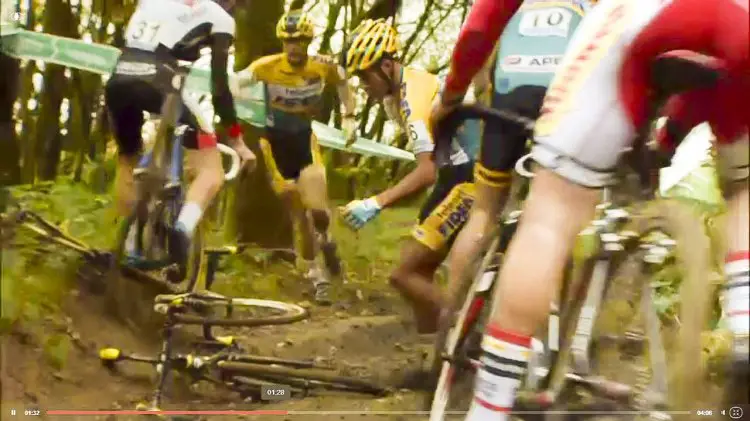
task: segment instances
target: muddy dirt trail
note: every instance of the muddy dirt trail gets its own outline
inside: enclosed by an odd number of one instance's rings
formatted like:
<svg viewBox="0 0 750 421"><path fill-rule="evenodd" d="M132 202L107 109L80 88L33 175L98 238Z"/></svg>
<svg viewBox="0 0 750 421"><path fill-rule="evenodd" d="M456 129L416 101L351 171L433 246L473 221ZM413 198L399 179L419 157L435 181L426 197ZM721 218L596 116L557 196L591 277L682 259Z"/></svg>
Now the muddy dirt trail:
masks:
<svg viewBox="0 0 750 421"><path fill-rule="evenodd" d="M256 354L301 359L314 359L321 364L333 366L338 374L366 379L390 389L391 393L383 397L337 392L328 392L281 402L245 402L234 392L202 384L190 387L181 379L172 380L162 410L295 410L303 413L281 416L277 415L249 416L202 416L196 419L374 420L399 421L427 419L414 411L423 411L424 394L413 389L421 381L420 368L426 366L430 343L416 334L403 303L394 295L384 293L374 295L358 303L346 299L330 308L309 306L310 318L291 325L215 332L235 335L244 349ZM3 338L2 367L3 420L9 419L9 407L22 413L24 409L110 410L115 409L131 410L151 395L155 375L149 366L124 363L119 373L111 373L100 365L97 355L100 347L115 346L129 352L156 355L160 346L158 316L149 314L147 301L129 310L140 313L128 323L111 316L112 304L104 297L73 289L63 303L64 319L48 317L33 326L17 325ZM56 335L66 337L71 346L65 352L64 360L49 364L49 341L40 341ZM136 416L48 416L41 419L102 419L144 419ZM144 301L149 293L133 283L131 298ZM182 335L192 336L191 328L181 328ZM302 304L307 306L303 295L299 294Z"/></svg>

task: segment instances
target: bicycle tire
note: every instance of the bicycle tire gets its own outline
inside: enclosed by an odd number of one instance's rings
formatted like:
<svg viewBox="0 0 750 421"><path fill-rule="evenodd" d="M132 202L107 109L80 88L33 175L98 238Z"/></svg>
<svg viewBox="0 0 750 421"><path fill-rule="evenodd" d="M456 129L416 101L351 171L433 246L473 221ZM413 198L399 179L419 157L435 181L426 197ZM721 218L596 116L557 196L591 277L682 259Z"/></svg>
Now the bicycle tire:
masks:
<svg viewBox="0 0 750 421"><path fill-rule="evenodd" d="M481 309L486 303L482 301L477 301L482 293L476 293L487 273L487 269L496 255L500 242L500 236L495 235L477 270L474 279L468 288L461 288L456 296L456 303L463 302L461 309L454 320L453 317L440 317L435 344L435 350L430 370L430 384L434 387L434 391L428 395L425 406L430 412L430 421L442 421L448 408L455 369L454 362L445 360L444 353L452 359L456 351L469 335L471 331L471 326L476 322ZM492 276L498 275L495 269ZM490 295L493 288L490 287Z"/></svg>
<svg viewBox="0 0 750 421"><path fill-rule="evenodd" d="M652 301L652 290L649 281L651 273L645 259L646 251L640 248L622 257L608 281L602 299L600 311L595 321L589 353L593 376L599 376L627 387L628 393L620 396L610 395L602 397L624 404L630 404L630 409L640 411L664 410L669 387L663 383L666 381L666 360L658 315ZM654 385L654 390L648 390L650 383Z"/></svg>
<svg viewBox="0 0 750 421"><path fill-rule="evenodd" d="M384 395L387 391L387 389L362 379L343 376L313 369L301 369L270 365L257 364L245 362L221 361L216 364L219 369L232 374L238 374L250 377L257 376L268 379L273 378L282 384L286 381L290 381L294 383L295 379L312 381L317 383L322 386L327 385L334 387L340 386L352 391L357 391L361 393L377 395ZM290 385L294 387L299 387L292 384Z"/></svg>
<svg viewBox="0 0 750 421"><path fill-rule="evenodd" d="M229 327L253 327L289 324L305 319L309 315L308 311L299 305L277 301L246 298L229 298L216 295L207 296L188 296L192 304L188 304L188 307L226 307L230 313L237 308L259 308L270 309L283 312L282 314L264 317L238 318L205 316L180 312L175 312L171 316L176 323L186 325L224 326ZM163 299L161 303L157 302L155 308L156 312L166 313L169 299Z"/></svg>
<svg viewBox="0 0 750 421"><path fill-rule="evenodd" d="M628 393L621 396L603 396L632 410L642 411L691 410L691 415L708 403L700 399L705 396L702 386L705 382L704 372L695 361L700 361L702 328L707 322L712 294L708 283L710 268L710 240L698 215L690 205L676 200L662 199L638 205L624 231L630 231L638 237L640 246L650 233L663 233L674 242L672 254L683 275L680 296L681 301L692 305L681 305L682 326L676 336L677 349L667 362L663 327L652 300L653 294L650 281L655 273L644 260L645 250L639 246L615 262L595 325L591 361L598 374L627 387ZM640 341L647 343L642 349L608 352L604 344L621 335L606 335L602 332L613 328L624 331L623 338L630 334L631 341L641 332ZM602 361L616 356L615 366L610 367ZM622 356L631 358L631 363L622 360ZM666 266L660 263L656 266L660 269ZM639 322L639 326L634 328L634 321Z"/></svg>
<svg viewBox="0 0 750 421"><path fill-rule="evenodd" d="M697 409L705 408L707 403L703 399L711 395L705 387L707 373L702 363L695 363L702 361L702 333L711 318L711 311L716 285L709 281L712 277L710 249L711 245L703 218L698 213L696 208L687 203L674 199L662 199L653 203L642 211L642 223L648 229L663 228L675 243L675 253L677 265L683 274L679 295L681 304L679 312L681 321L677 339L677 356L674 363L667 367L671 378L670 386L675 385L675 393L669 396L670 405L675 409L691 411L691 416L695 416Z"/></svg>

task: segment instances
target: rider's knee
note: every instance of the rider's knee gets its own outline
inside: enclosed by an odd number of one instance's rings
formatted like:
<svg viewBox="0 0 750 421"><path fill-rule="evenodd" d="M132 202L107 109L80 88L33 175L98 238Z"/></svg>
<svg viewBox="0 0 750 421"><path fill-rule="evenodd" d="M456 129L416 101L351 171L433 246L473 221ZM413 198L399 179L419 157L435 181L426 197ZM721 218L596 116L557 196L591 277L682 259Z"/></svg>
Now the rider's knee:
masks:
<svg viewBox="0 0 750 421"><path fill-rule="evenodd" d="M729 200L740 193L747 191L750 174L749 164L750 160L750 148L748 140L748 135L744 133L743 137L730 144L723 144L718 146L718 168L725 197Z"/></svg>
<svg viewBox="0 0 750 421"><path fill-rule="evenodd" d="M330 222L330 216L328 210L324 209L310 209L310 214L313 224L318 231L325 231L328 229Z"/></svg>

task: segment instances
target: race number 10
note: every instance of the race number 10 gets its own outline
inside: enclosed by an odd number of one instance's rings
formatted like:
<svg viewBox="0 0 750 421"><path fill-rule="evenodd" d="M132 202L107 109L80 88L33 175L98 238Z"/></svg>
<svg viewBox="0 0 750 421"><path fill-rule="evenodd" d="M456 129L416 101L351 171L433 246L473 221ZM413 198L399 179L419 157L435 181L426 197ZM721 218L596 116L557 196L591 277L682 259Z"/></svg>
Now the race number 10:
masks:
<svg viewBox="0 0 750 421"><path fill-rule="evenodd" d="M572 11L562 8L544 8L546 9L528 10L523 13L519 26L519 33L524 36L551 36L564 37L568 36L573 15Z"/></svg>

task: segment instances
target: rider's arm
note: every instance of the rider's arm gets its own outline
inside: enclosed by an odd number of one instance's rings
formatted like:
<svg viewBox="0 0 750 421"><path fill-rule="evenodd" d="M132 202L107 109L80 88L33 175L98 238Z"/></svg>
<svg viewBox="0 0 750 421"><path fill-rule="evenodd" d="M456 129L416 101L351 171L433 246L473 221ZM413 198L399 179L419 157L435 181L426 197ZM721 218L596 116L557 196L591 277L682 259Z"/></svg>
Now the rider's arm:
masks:
<svg viewBox="0 0 750 421"><path fill-rule="evenodd" d="M473 78L485 64L492 53L496 42L502 33L506 25L520 6L521 0L477 0L473 5L461 30L453 51L450 69L446 81L446 85L440 100L445 103L454 103L462 100Z"/></svg>
<svg viewBox="0 0 750 421"><path fill-rule="evenodd" d="M343 112L345 116L353 116L355 111L355 103L354 96L349 85L346 80L342 80L336 85L339 98L343 107Z"/></svg>
<svg viewBox="0 0 750 421"><path fill-rule="evenodd" d="M354 96L347 81L345 70L340 66L335 63L331 59L326 56L318 56L317 58L326 62L329 63L328 81L336 86L339 99L343 107L344 116L354 116L355 106Z"/></svg>
<svg viewBox="0 0 750 421"><path fill-rule="evenodd" d="M384 208L389 206L397 202L434 184L436 177L436 168L431 152L415 153L417 167L408 174L395 185L377 195L376 199L379 205Z"/></svg>
<svg viewBox="0 0 750 421"><path fill-rule="evenodd" d="M223 14L217 18L212 30L211 59L211 79L212 99L214 110L221 120L221 125L226 129L229 136L233 138L238 137L241 133L241 127L238 123L234 106L234 100L229 87L229 79L227 74L229 51L234 41L235 22L232 17L227 14Z"/></svg>

